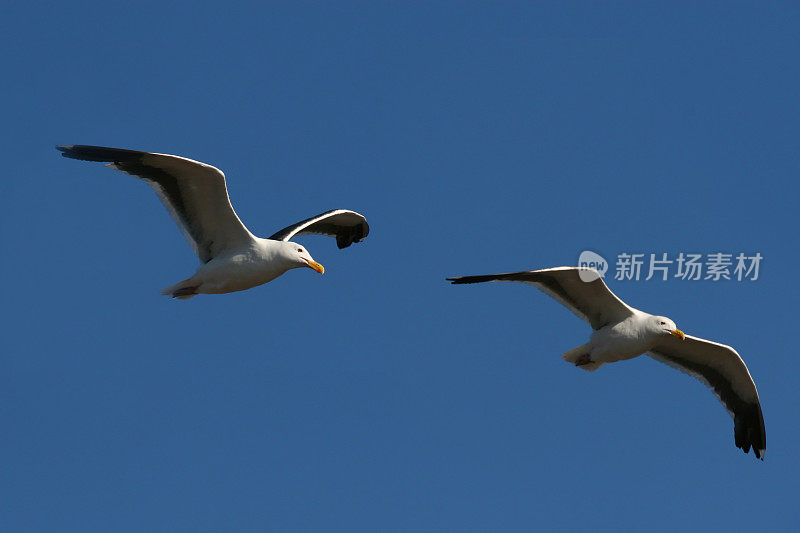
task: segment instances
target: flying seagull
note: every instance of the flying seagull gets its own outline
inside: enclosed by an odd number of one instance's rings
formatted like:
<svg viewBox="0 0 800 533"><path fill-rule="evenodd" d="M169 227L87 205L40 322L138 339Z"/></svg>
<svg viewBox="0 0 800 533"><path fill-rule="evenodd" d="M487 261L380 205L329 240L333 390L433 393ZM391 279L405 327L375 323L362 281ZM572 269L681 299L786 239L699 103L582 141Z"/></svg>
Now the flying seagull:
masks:
<svg viewBox="0 0 800 533"><path fill-rule="evenodd" d="M292 268L308 267L321 274L325 268L314 260L304 247L289 240L294 237L309 234L334 236L340 249L367 238L369 230L365 217L353 211L338 209L325 212L282 229L267 239L256 237L247 229L235 213L228 196L224 174L219 169L201 162L173 155L82 145L58 145L64 157L88 161L107 162L109 167L142 179L153 188L200 259L201 265L193 276L161 291L165 295L180 299L187 299L199 294L220 294L244 290L269 282Z"/></svg>
<svg viewBox="0 0 800 533"><path fill-rule="evenodd" d="M579 317L588 322L593 329L589 342L563 354L565 360L585 370L594 371L604 364L633 358L645 353L657 360L691 375L709 386L734 419L735 445L746 453L752 448L756 457L763 459L766 446L765 426L756 386L743 360L732 347L683 334L669 318L652 315L630 307L610 291L598 273L592 269L572 267L559 267L546 269L489 275L446 278L454 284L462 284L492 281L513 281L531 284L555 299Z"/></svg>

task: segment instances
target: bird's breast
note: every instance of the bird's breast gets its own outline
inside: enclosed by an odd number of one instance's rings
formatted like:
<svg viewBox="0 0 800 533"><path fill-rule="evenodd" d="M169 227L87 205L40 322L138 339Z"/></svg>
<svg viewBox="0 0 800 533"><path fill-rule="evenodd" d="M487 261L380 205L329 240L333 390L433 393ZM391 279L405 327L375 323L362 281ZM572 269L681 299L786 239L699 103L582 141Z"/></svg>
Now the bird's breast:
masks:
<svg viewBox="0 0 800 533"><path fill-rule="evenodd" d="M235 253L225 257L218 257L201 267L197 274L202 277L204 285L209 288L213 287L216 292L230 292L242 290L266 283L278 277L288 270L284 265L276 261L271 261L257 253Z"/></svg>
<svg viewBox="0 0 800 533"><path fill-rule="evenodd" d="M647 339L640 335L637 329L626 320L616 324L607 326L594 332L591 339L594 352L601 356L603 362L612 362L636 357L650 350Z"/></svg>

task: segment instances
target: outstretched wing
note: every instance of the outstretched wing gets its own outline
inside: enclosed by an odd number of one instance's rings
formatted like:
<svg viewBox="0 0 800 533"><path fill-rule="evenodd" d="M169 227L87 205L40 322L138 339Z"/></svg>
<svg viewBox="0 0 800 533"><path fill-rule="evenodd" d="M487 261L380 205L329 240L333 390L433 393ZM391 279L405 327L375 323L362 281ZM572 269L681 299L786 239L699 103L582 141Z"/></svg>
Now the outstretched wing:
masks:
<svg viewBox="0 0 800 533"><path fill-rule="evenodd" d="M121 149L81 145L61 145L56 148L62 152L64 157L88 161L107 162L109 167L143 179L153 188L202 262L206 263L221 252L243 246L252 241L253 237L238 217L232 207L227 192L224 174L215 167L196 161L178 156Z"/></svg>
<svg viewBox="0 0 800 533"><path fill-rule="evenodd" d="M513 281L531 284L555 299L579 317L589 322L593 329L599 329L605 325L623 320L633 314L634 310L627 305L609 290L598 273L591 269L575 267L558 267L547 269L488 275L446 278L454 284L461 284L494 281Z"/></svg>
<svg viewBox="0 0 800 533"><path fill-rule="evenodd" d="M732 347L687 335L684 340L669 336L662 338L648 355L696 378L710 388L734 419L735 445L747 453L752 446L756 458L763 458L766 446L766 434L762 411L756 386L745 364L739 355Z"/></svg>
<svg viewBox="0 0 800 533"><path fill-rule="evenodd" d="M336 238L338 248L345 248L356 242L361 242L366 238L369 232L369 227L364 216L353 211L341 209L334 209L304 220L282 229L268 238L274 240L288 241L297 236L309 234L315 234L331 236Z"/></svg>

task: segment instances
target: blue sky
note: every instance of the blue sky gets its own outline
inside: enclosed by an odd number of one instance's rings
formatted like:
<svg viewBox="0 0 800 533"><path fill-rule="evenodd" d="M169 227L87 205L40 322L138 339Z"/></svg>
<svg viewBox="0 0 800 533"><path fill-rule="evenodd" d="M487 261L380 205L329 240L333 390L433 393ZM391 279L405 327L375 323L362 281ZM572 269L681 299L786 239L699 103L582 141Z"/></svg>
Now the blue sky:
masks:
<svg viewBox="0 0 800 533"><path fill-rule="evenodd" d="M790 528L798 522L798 388L795 376L797 237L800 9L790 2L616 3L449 2L117 3L7 3L0 9L5 179L0 180L4 336L0 389L3 531L560 531ZM633 306L672 317L685 332L731 344L743 355L760 390L769 448L764 463L734 448L732 420L702 385L645 357L587 374L564 363L558 355L587 341L590 329L548 297L522 284L450 286L444 277L576 264L582 250L593 250L613 262L619 253L760 253L763 257L758 281L608 281L613 291ZM328 271L296 270L263 287L236 294L171 301L157 291L194 273L197 261L151 190L136 180L94 164L62 159L53 147L58 143L94 144L177 154L211 163L226 172L233 204L250 230L262 236L328 208L350 208L367 215L372 231L366 242L339 252L331 239L312 236L301 241Z"/></svg>

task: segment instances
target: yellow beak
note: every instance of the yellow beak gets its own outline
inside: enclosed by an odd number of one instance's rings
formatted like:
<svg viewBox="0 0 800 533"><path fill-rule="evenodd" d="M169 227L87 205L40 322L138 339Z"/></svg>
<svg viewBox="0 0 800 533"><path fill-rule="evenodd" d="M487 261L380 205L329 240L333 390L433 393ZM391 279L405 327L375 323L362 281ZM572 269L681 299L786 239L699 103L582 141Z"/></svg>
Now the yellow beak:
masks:
<svg viewBox="0 0 800 533"><path fill-rule="evenodd" d="M670 334L674 335L674 336L679 338L682 340L686 339L685 338L685 334L681 330L677 329L670 331Z"/></svg>
<svg viewBox="0 0 800 533"><path fill-rule="evenodd" d="M325 270L323 265L315 261L311 260L307 260L308 264L308 266L317 272L321 274L323 274Z"/></svg>

